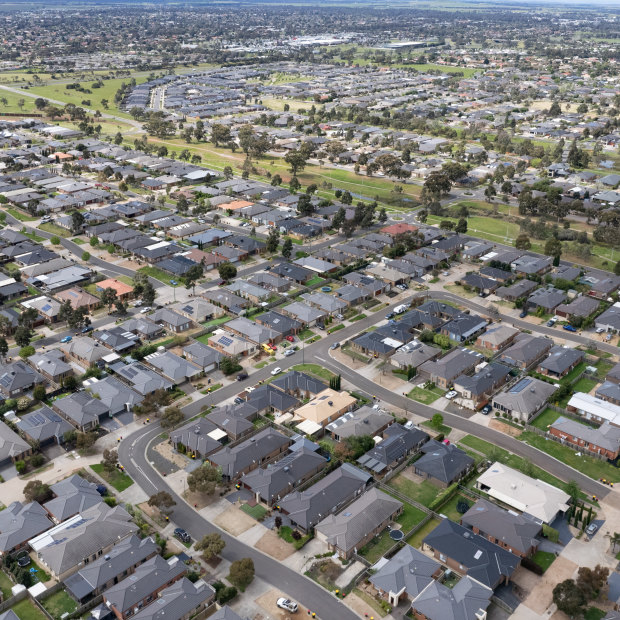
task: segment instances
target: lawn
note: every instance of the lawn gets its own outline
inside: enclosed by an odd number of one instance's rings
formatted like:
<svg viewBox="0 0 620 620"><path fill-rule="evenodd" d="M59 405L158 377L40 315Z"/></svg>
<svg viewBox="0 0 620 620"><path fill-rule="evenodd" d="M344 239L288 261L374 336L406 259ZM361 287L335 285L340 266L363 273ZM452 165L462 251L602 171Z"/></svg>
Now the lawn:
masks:
<svg viewBox="0 0 620 620"><path fill-rule="evenodd" d="M476 297L476 293L473 291L468 291L462 286L455 284L451 285L444 285L443 288L448 291L452 293L461 297L468 298L472 298Z"/></svg>
<svg viewBox="0 0 620 620"><path fill-rule="evenodd" d="M171 285L171 280L178 281L177 277L163 270L156 267L150 266L145 266L138 269L138 272L144 273L150 277L152 277L166 284Z"/></svg>
<svg viewBox="0 0 620 620"><path fill-rule="evenodd" d="M550 408L546 408L536 419L531 422L531 425L543 431L547 431L548 427L553 423L560 417L561 417L561 413L557 412Z"/></svg>
<svg viewBox="0 0 620 620"><path fill-rule="evenodd" d="M508 221L504 219L481 216L470 216L467 220L468 228L467 233L493 241L511 244L518 235L520 230L519 224ZM428 224L439 225L441 221L447 220L452 221L455 225L458 221L458 218L453 218L428 215Z"/></svg>
<svg viewBox="0 0 620 620"><path fill-rule="evenodd" d="M499 457L501 462L512 468L516 469L566 491L566 483L555 477L539 467L532 465L530 461L509 452L490 443L471 435L467 435L460 440L459 444L465 445L486 456L493 452L495 457ZM589 496L580 491L580 498L584 500L589 500ZM553 443L551 441L545 442L544 438L538 436L533 433L527 433L540 439L546 443Z"/></svg>
<svg viewBox="0 0 620 620"><path fill-rule="evenodd" d="M255 520L260 521L262 520L267 512L266 508L260 504L258 504L251 506L248 504L241 504L241 510L255 519Z"/></svg>
<svg viewBox="0 0 620 620"><path fill-rule="evenodd" d="M598 608L594 607L589 607L584 614L584 620L602 620L607 614L607 612Z"/></svg>
<svg viewBox="0 0 620 620"><path fill-rule="evenodd" d="M586 455L578 456L574 448L560 444L552 440L548 440L532 432L525 431L520 435L519 439L524 441L595 480L604 478L615 483L620 481L620 469L605 461L594 458Z"/></svg>
<svg viewBox="0 0 620 620"><path fill-rule="evenodd" d="M54 618L58 620L66 613L72 613L77 607L76 601L69 596L65 590L60 590L44 600L42 601L42 605L50 614Z"/></svg>
<svg viewBox="0 0 620 620"><path fill-rule="evenodd" d="M325 281L321 276L317 275L312 278L306 282L306 287L311 287L316 285Z"/></svg>
<svg viewBox="0 0 620 620"><path fill-rule="evenodd" d="M42 237L33 232L28 232L24 230L20 233L38 243L44 242L46 239L46 237Z"/></svg>
<svg viewBox="0 0 620 620"><path fill-rule="evenodd" d="M308 328L305 328L297 334L300 340L305 340L310 337L314 335L314 332Z"/></svg>
<svg viewBox="0 0 620 620"><path fill-rule="evenodd" d="M39 218L37 218L28 215L23 212L13 208L6 208L7 213L20 221L27 222L34 221Z"/></svg>
<svg viewBox="0 0 620 620"><path fill-rule="evenodd" d="M363 548L359 550L359 554L373 564L379 560L382 556L394 546L398 543L389 537L389 530L385 529L377 536L376 536L367 544Z"/></svg>
<svg viewBox="0 0 620 620"><path fill-rule="evenodd" d="M430 420L426 420L428 421L422 422L422 426L430 429L436 433L440 433L446 436L451 432L452 428L448 426L442 424L438 427L434 426Z"/></svg>
<svg viewBox="0 0 620 620"><path fill-rule="evenodd" d="M38 227L39 229L57 236L63 238L67 238L71 237L72 233L67 229L54 224L50 222L41 223Z"/></svg>
<svg viewBox="0 0 620 620"><path fill-rule="evenodd" d="M423 540L431 531L435 529L440 522L439 519L432 518L418 530L405 541L414 548L420 548Z"/></svg>
<svg viewBox="0 0 620 620"><path fill-rule="evenodd" d="M90 466L92 470L100 476L120 493L132 485L133 481L127 474L123 473L116 469L112 473L108 473L104 468L102 464L95 464Z"/></svg>
<svg viewBox="0 0 620 620"><path fill-rule="evenodd" d="M566 375L560 379L560 383L563 384L571 383L582 373L583 373L587 365L586 362L581 362Z"/></svg>
<svg viewBox="0 0 620 620"><path fill-rule="evenodd" d="M202 323L201 325L206 328L209 328L221 325L231 320L231 317L225 315L218 318Z"/></svg>
<svg viewBox="0 0 620 620"><path fill-rule="evenodd" d="M442 490L435 486L427 480L417 483L407 478L402 473L391 480L388 485L407 497L425 506L430 505L435 499Z"/></svg>
<svg viewBox="0 0 620 620"><path fill-rule="evenodd" d="M431 389L427 389L416 386L409 392L407 396L412 399L418 402L422 403L426 405L430 405L444 394L444 391L436 387L436 386Z"/></svg>
<svg viewBox="0 0 620 620"><path fill-rule="evenodd" d="M350 319L351 322L355 322L363 319L367 317L367 315L363 313L361 313L357 315Z"/></svg>
<svg viewBox="0 0 620 620"><path fill-rule="evenodd" d="M0 571L0 591L2 594L2 599L4 600L8 599L11 595L11 589L14 585L6 573Z"/></svg>
<svg viewBox="0 0 620 620"><path fill-rule="evenodd" d="M331 378L335 377L334 373L333 373L328 370L317 364L301 364L293 366L293 370L295 370L311 374L327 382L329 382Z"/></svg>
<svg viewBox="0 0 620 620"><path fill-rule="evenodd" d="M28 598L27 598L14 605L11 609L18 617L21 620L48 620L44 613L38 609L34 603Z"/></svg>
<svg viewBox="0 0 620 620"><path fill-rule="evenodd" d="M554 553L542 551L538 551L532 556L532 560L543 569L543 573L547 571L556 558L556 556Z"/></svg>
<svg viewBox="0 0 620 620"><path fill-rule="evenodd" d="M299 540L295 540L292 535L293 531L292 527L286 526L281 526L278 531L278 535L284 540L294 546L296 550L301 549L312 537L310 534L304 535Z"/></svg>
<svg viewBox="0 0 620 620"><path fill-rule="evenodd" d="M382 608L377 599L371 596L364 591L356 587L353 591L354 594L360 598L375 611L375 613L382 617L386 616L388 612Z"/></svg>
<svg viewBox="0 0 620 620"><path fill-rule="evenodd" d="M327 330L327 333L330 334L345 328L345 325L341 323L342 324L337 324L337 325Z"/></svg>
<svg viewBox="0 0 620 620"><path fill-rule="evenodd" d="M596 375L600 380L604 379L609 371L614 365L614 364L605 360L601 359L594 365L597 369Z"/></svg>
<svg viewBox="0 0 620 620"><path fill-rule="evenodd" d="M471 508L474 502L471 498L458 494L457 494L435 511L446 516L452 521L459 522L463 514L457 511L457 504L460 502L467 502Z"/></svg>

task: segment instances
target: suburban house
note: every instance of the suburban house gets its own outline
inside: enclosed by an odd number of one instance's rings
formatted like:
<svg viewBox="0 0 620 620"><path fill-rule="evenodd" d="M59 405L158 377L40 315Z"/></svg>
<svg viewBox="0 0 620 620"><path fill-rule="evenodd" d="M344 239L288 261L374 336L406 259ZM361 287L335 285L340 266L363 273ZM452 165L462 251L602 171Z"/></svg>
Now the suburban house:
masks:
<svg viewBox="0 0 620 620"><path fill-rule="evenodd" d="M596 397L616 405L620 405L620 384L607 380L595 389L595 395ZM609 379L609 373L606 378Z"/></svg>
<svg viewBox="0 0 620 620"><path fill-rule="evenodd" d="M474 467L474 459L461 450L454 444L441 443L433 439L423 445L420 450L425 454L413 464L415 474L441 487L447 487L454 482L462 478Z"/></svg>
<svg viewBox="0 0 620 620"><path fill-rule="evenodd" d="M602 329L606 331L620 331L620 302L616 302L595 318L595 327L598 329Z"/></svg>
<svg viewBox="0 0 620 620"><path fill-rule="evenodd" d="M542 257L530 255L523 255L511 263L511 269L518 275L526 276L535 274L542 275L551 269L553 260L553 257Z"/></svg>
<svg viewBox="0 0 620 620"><path fill-rule="evenodd" d="M64 379L74 374L72 366L66 362L64 354L61 350L53 349L49 350L36 353L28 358L28 363L48 381L57 386L62 385Z"/></svg>
<svg viewBox="0 0 620 620"><path fill-rule="evenodd" d="M553 314L558 306L564 303L566 299L566 293L559 289L550 286L547 288L540 288L534 291L527 299L525 306L526 309L536 311L540 309L546 314Z"/></svg>
<svg viewBox="0 0 620 620"><path fill-rule="evenodd" d="M4 422L0 421L0 466L7 466L32 454L32 446L24 439L17 434Z"/></svg>
<svg viewBox="0 0 620 620"><path fill-rule="evenodd" d="M140 362L136 362L129 364L119 363L115 364L113 369L119 379L124 382L135 391L144 396L159 389L169 390L173 387L173 383L152 370Z"/></svg>
<svg viewBox="0 0 620 620"><path fill-rule="evenodd" d="M325 427L325 431L336 441L342 441L348 437L366 435L373 436L380 435L394 420L392 415L380 409L375 409L369 406L366 406L345 414Z"/></svg>
<svg viewBox="0 0 620 620"><path fill-rule="evenodd" d="M600 302L592 297L584 296L580 296L573 299L569 304L560 304L555 310L556 315L566 319L577 318L587 318L599 308Z"/></svg>
<svg viewBox="0 0 620 620"><path fill-rule="evenodd" d="M324 427L344 414L352 410L356 402L356 398L352 396L347 392L339 392L330 388L327 388L320 392L306 404L298 408L295 412L295 420L309 420L319 426Z"/></svg>
<svg viewBox="0 0 620 620"><path fill-rule="evenodd" d="M328 386L319 380L303 372L294 370L290 370L285 374L278 377L270 383L271 386L279 389L297 398L305 399L309 399L325 390Z"/></svg>
<svg viewBox="0 0 620 620"><path fill-rule="evenodd" d="M50 486L50 488L55 497L43 505L56 525L59 523L102 502L102 498L100 494L97 490L97 485L90 482L78 475L74 474Z"/></svg>
<svg viewBox="0 0 620 620"><path fill-rule="evenodd" d="M462 348L456 348L441 358L433 361L428 361L422 364L419 368L420 374L425 373L431 381L441 388L446 389L451 385L455 379L461 375L473 371L475 367L484 359L482 355L474 351Z"/></svg>
<svg viewBox="0 0 620 620"><path fill-rule="evenodd" d="M336 515L332 514L327 516L315 526L315 535L317 539L326 543L329 550L337 553L340 558L347 559L378 535L402 513L403 503L373 487L352 503L347 506L346 510Z"/></svg>
<svg viewBox="0 0 620 620"><path fill-rule="evenodd" d="M441 327L440 333L447 336L452 340L459 343L467 341L484 331L487 325L486 320L476 315L464 314L460 314Z"/></svg>
<svg viewBox="0 0 620 620"><path fill-rule="evenodd" d="M109 409L109 415L114 416L126 411L131 411L134 406L142 402L143 397L135 391L114 377L109 376L99 380L93 377L85 382L84 386Z"/></svg>
<svg viewBox="0 0 620 620"><path fill-rule="evenodd" d="M154 322L159 324L169 331L177 334L192 328L194 324L192 320L167 308L162 308L151 315L150 319Z"/></svg>
<svg viewBox="0 0 620 620"><path fill-rule="evenodd" d="M568 509L569 495L556 487L541 480L535 479L495 461L477 480L475 487L504 504L511 507L544 523L551 524L557 516L565 513Z"/></svg>
<svg viewBox="0 0 620 620"><path fill-rule="evenodd" d="M549 377L560 378L565 376L574 368L583 361L585 355L582 351L572 348L557 346L553 346L550 350L546 359L539 363L538 368L538 372Z"/></svg>
<svg viewBox="0 0 620 620"><path fill-rule="evenodd" d="M75 428L67 421L58 414L50 409L46 405L40 408L22 416L17 420L16 425L19 430L29 442L38 442L40 447L44 447L55 442L59 445L63 443L65 433L72 431Z"/></svg>
<svg viewBox="0 0 620 620"><path fill-rule="evenodd" d="M307 533L324 518L331 513L335 513L352 499L363 493L367 485L373 479L370 475L348 463L344 463L338 468L304 491L293 491L282 499L276 507L284 514L288 516L292 524Z"/></svg>
<svg viewBox="0 0 620 620"><path fill-rule="evenodd" d="M516 336L513 344L503 351L498 360L502 363L524 370L533 366L543 359L553 345L553 341L547 338L534 336L529 334L521 333Z"/></svg>
<svg viewBox="0 0 620 620"><path fill-rule="evenodd" d="M221 439L227 434L210 421L204 418L200 417L185 425L170 432L170 443L179 451L183 451L195 458L202 459L206 458L218 450L222 447Z"/></svg>
<svg viewBox="0 0 620 620"><path fill-rule="evenodd" d="M538 537L542 531L542 525L534 519L504 509L499 506L484 499L479 499L462 517L460 523L495 544L520 557L531 557L536 551L539 545Z"/></svg>
<svg viewBox="0 0 620 620"><path fill-rule="evenodd" d="M508 583L520 564L520 557L464 527L448 519L443 519L436 528L429 533L423 540L423 549L428 550L435 559L461 575L467 575L487 587L493 589L502 584Z"/></svg>
<svg viewBox="0 0 620 620"><path fill-rule="evenodd" d="M0 557L17 552L27 546L29 539L49 530L53 525L48 513L37 501L26 504L17 501L8 505L4 510L0 511Z"/></svg>
<svg viewBox="0 0 620 620"><path fill-rule="evenodd" d="M477 347L490 351L497 352L512 344L516 337L521 331L508 325L498 325L490 328L478 337L475 343Z"/></svg>
<svg viewBox="0 0 620 620"><path fill-rule="evenodd" d="M390 364L406 371L410 367L417 368L425 362L435 360L442 354L442 349L414 340L398 348L396 352L390 357Z"/></svg>
<svg viewBox="0 0 620 620"><path fill-rule="evenodd" d="M469 409L477 409L486 403L495 391L506 382L510 374L510 368L501 364L493 362L483 362L477 366L475 374L471 375L461 375L454 380L453 389L458 392L460 404Z"/></svg>
<svg viewBox="0 0 620 620"><path fill-rule="evenodd" d="M43 377L29 366L26 362L20 360L3 364L0 376L0 391L5 398L16 398L33 388L34 386L43 382Z"/></svg>
<svg viewBox="0 0 620 620"><path fill-rule="evenodd" d="M539 286L536 282L526 279L521 279L508 286L503 286L496 289L495 294L502 299L506 301L514 302L518 299L524 298Z"/></svg>
<svg viewBox="0 0 620 620"><path fill-rule="evenodd" d="M86 336L78 337L69 342L61 344L60 349L68 359L76 362L81 366L87 369L96 363L104 357L110 354L109 350L98 342L91 338Z"/></svg>
<svg viewBox="0 0 620 620"><path fill-rule="evenodd" d="M125 283L113 278L110 278L96 283L96 289L99 293L109 288L115 291L117 298L123 301L129 300L133 295L133 287Z"/></svg>
<svg viewBox="0 0 620 620"><path fill-rule="evenodd" d="M189 341L191 342L183 347L183 354L186 358L186 359L203 369L203 372L208 373L218 368L223 355L211 347L198 341Z"/></svg>
<svg viewBox="0 0 620 620"><path fill-rule="evenodd" d="M61 291L55 294L56 299L62 302L69 301L73 309L84 308L90 313L101 305L101 300L97 297L80 288L75 287Z"/></svg>
<svg viewBox="0 0 620 620"><path fill-rule="evenodd" d="M94 397L87 391L73 393L54 401L52 405L53 410L59 414L77 429L83 432L93 430L99 425L102 418L110 414L109 408L99 399Z"/></svg>
<svg viewBox="0 0 620 620"><path fill-rule="evenodd" d="M517 417L522 423L528 422L530 418L544 407L553 394L557 389L554 385L533 377L523 377L518 381L507 389L493 396L492 403L493 409L502 413L505 413L511 418Z"/></svg>
<svg viewBox="0 0 620 620"><path fill-rule="evenodd" d="M606 421L598 428L592 428L570 418L560 417L547 428L549 434L572 446L578 450L584 449L604 456L610 460L615 460L620 453L620 428Z"/></svg>
<svg viewBox="0 0 620 620"><path fill-rule="evenodd" d="M168 350L164 351L158 351L149 355L144 358L144 363L158 371L163 377L169 380L175 385L179 385L203 375L203 371L201 367L182 357Z"/></svg>

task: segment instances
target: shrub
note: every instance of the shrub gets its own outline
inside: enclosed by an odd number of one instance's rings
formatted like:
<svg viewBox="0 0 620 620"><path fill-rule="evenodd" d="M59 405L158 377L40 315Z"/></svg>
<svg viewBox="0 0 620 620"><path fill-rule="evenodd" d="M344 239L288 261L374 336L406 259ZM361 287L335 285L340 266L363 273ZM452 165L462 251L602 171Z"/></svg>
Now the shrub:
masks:
<svg viewBox="0 0 620 620"><path fill-rule="evenodd" d="M26 469L26 462L23 460L19 460L15 462L15 467L17 471L20 475L24 473Z"/></svg>
<svg viewBox="0 0 620 620"><path fill-rule="evenodd" d="M235 587L224 587L218 592L217 597L217 601L220 605L224 605L235 598L238 592Z"/></svg>
<svg viewBox="0 0 620 620"><path fill-rule="evenodd" d="M293 539L297 541L302 539L302 535L298 530L294 530L291 535Z"/></svg>
<svg viewBox="0 0 620 620"><path fill-rule="evenodd" d="M31 402L29 398L25 397L23 397L17 400L17 409L20 411L24 411L29 407Z"/></svg>
<svg viewBox="0 0 620 620"><path fill-rule="evenodd" d="M41 466L45 461L45 459L43 455L39 453L37 453L32 456L30 460L30 464L35 468L37 468Z"/></svg>
<svg viewBox="0 0 620 620"><path fill-rule="evenodd" d="M50 238L50 241L52 245L60 245L60 239L58 236L54 236Z"/></svg>

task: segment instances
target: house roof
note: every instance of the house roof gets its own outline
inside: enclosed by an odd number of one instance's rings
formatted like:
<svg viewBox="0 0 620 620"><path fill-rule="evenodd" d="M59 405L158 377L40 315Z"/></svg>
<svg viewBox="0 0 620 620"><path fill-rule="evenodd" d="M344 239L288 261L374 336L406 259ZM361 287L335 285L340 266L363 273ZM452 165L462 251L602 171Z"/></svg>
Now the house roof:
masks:
<svg viewBox="0 0 620 620"><path fill-rule="evenodd" d="M325 384L319 380L303 372L294 370L290 370L285 374L272 381L270 385L284 391L293 391L308 392L312 394L317 394L328 388Z"/></svg>
<svg viewBox="0 0 620 620"><path fill-rule="evenodd" d="M209 435L218 428L214 423L204 418L198 418L183 426L170 432L170 439L174 447L180 443L186 447L189 451L206 456L211 454L221 448L222 444Z"/></svg>
<svg viewBox="0 0 620 620"><path fill-rule="evenodd" d="M139 394L114 377L108 376L100 380L95 380L91 379L87 387L89 391L98 398L109 409L110 415L115 415L126 410L127 403L132 407L142 402L143 396Z"/></svg>
<svg viewBox="0 0 620 620"><path fill-rule="evenodd" d="M86 391L81 392L76 392L54 401L53 406L66 416L73 421L76 426L81 427L100 423L99 422L100 417L109 413L109 407L101 400L93 397Z"/></svg>
<svg viewBox="0 0 620 620"><path fill-rule="evenodd" d="M497 404L512 412L522 413L528 418L539 410L557 389L555 386L548 383L532 377L525 377L504 391L497 394L493 397L493 405Z"/></svg>
<svg viewBox="0 0 620 620"><path fill-rule="evenodd" d="M581 439L590 444L614 452L620 450L620 428L612 425L606 421L598 428L592 428L581 423L561 416L554 422L549 427L570 436Z"/></svg>
<svg viewBox="0 0 620 620"><path fill-rule="evenodd" d="M510 374L510 370L508 367L491 361L471 376L465 375L458 376L454 381L454 385L456 390L470 393L474 396L480 396L488 394Z"/></svg>
<svg viewBox="0 0 620 620"><path fill-rule="evenodd" d="M513 344L503 352L499 358L501 362L506 363L513 366L522 365L528 366L550 350L553 344L552 340L542 337L538 337L528 334L521 333L517 335Z"/></svg>
<svg viewBox="0 0 620 620"><path fill-rule="evenodd" d="M64 434L75 429L72 425L59 415L46 406L44 406L39 409L20 417L16 425L21 432L27 435L32 439L41 442L45 442L53 437L57 441L62 441Z"/></svg>
<svg viewBox="0 0 620 620"><path fill-rule="evenodd" d="M391 423L394 419L391 414L379 409L375 409L372 407L366 406L354 411L346 413L333 422L327 425L326 429L333 434L338 436L341 440L351 436L366 435L374 436L379 430Z"/></svg>
<svg viewBox="0 0 620 620"><path fill-rule="evenodd" d="M109 354L109 350L93 339L86 336L74 338L71 342L62 344L60 348L62 351L68 355L83 359L92 364Z"/></svg>
<svg viewBox="0 0 620 620"><path fill-rule="evenodd" d="M519 333L520 330L507 325L499 325L488 328L486 332L477 337L481 343L488 343L495 347L500 346L515 335Z"/></svg>
<svg viewBox="0 0 620 620"><path fill-rule="evenodd" d="M540 367L549 371L557 373L561 373L575 363L584 358L584 354L582 351L571 348L559 346L553 346L550 351L547 358L540 363Z"/></svg>
<svg viewBox="0 0 620 620"><path fill-rule="evenodd" d="M373 487L337 515L329 515L315 526L315 530L324 536L328 543L346 552L353 550L372 532L402 508L404 504L396 499Z"/></svg>
<svg viewBox="0 0 620 620"><path fill-rule="evenodd" d="M426 473L434 478L443 482L449 484L462 475L474 462L474 459L453 444L446 444L438 442L433 439L424 444L421 449L424 455L415 462L415 469Z"/></svg>
<svg viewBox="0 0 620 620"><path fill-rule="evenodd" d="M31 538L47 530L53 526L52 522L48 517L48 513L39 503L35 502L24 504L20 502L13 502L0 512L0 551L4 553L10 551Z"/></svg>
<svg viewBox="0 0 620 620"><path fill-rule="evenodd" d="M154 367L165 377L178 384L197 376L202 373L203 369L190 361L170 351L159 352L159 351L145 357L144 361Z"/></svg>
<svg viewBox="0 0 620 620"><path fill-rule="evenodd" d="M382 472L388 467L406 455L415 447L427 440L429 436L418 428L406 429L399 424L395 423L388 427L384 433L388 436L378 443L373 448L357 459L357 463L366 468L378 473Z"/></svg>
<svg viewBox="0 0 620 620"><path fill-rule="evenodd" d="M97 489L97 485L88 481L77 475L72 476L52 485L51 489L57 497L45 503L44 508L58 521L63 521L101 502L102 498Z"/></svg>
<svg viewBox="0 0 620 620"><path fill-rule="evenodd" d="M22 359L8 364L4 364L2 368L2 374L0 374L0 385L5 392L11 392L28 388L35 383L39 383L43 381L42 377L36 371L30 368Z"/></svg>
<svg viewBox="0 0 620 620"><path fill-rule="evenodd" d="M8 426L3 422L0 421L0 462L4 462L9 459L14 459L31 450L31 446L27 441L23 439Z"/></svg>
<svg viewBox="0 0 620 620"><path fill-rule="evenodd" d="M119 365L115 367L115 372L129 383L131 387L140 394L144 396L158 389L169 389L173 387L173 383L168 380L139 362L135 362L127 365Z"/></svg>
<svg viewBox="0 0 620 620"><path fill-rule="evenodd" d="M420 367L420 370L428 373L432 376L436 376L441 377L448 381L452 381L462 374L473 369L482 359L482 355L474 351L462 348L456 348L443 357L437 360L424 362Z"/></svg>
<svg viewBox="0 0 620 620"><path fill-rule="evenodd" d="M121 281L111 278L96 283L97 290L104 290L108 288L112 288L117 294L119 296L133 293L133 287Z"/></svg>
<svg viewBox="0 0 620 620"><path fill-rule="evenodd" d="M340 415L343 409L351 408L357 400L347 392L339 392L327 387L326 389L319 393L309 402L296 410L295 415L300 418L313 421L320 424L327 420L331 417Z"/></svg>

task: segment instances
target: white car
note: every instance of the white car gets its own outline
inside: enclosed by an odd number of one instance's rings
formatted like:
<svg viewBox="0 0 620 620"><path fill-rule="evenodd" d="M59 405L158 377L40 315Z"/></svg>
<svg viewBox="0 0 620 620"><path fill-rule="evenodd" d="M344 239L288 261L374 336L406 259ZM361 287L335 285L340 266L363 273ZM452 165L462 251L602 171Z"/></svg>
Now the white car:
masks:
<svg viewBox="0 0 620 620"><path fill-rule="evenodd" d="M145 314L151 310L151 307L148 306L140 310L140 314Z"/></svg>
<svg viewBox="0 0 620 620"><path fill-rule="evenodd" d="M282 598L278 598L276 604L278 608L284 609L292 613L296 613L298 610L298 606L295 602L285 598L281 597Z"/></svg>
<svg viewBox="0 0 620 620"><path fill-rule="evenodd" d="M275 376L276 375L282 372L282 370L280 367L276 367L271 371L271 375Z"/></svg>
<svg viewBox="0 0 620 620"><path fill-rule="evenodd" d="M142 300L139 300L135 302L134 307L138 307L142 306L143 303Z"/></svg>
<svg viewBox="0 0 620 620"><path fill-rule="evenodd" d="M445 398L449 400L450 400L457 396L457 392L452 390L447 393L446 392Z"/></svg>
<svg viewBox="0 0 620 620"><path fill-rule="evenodd" d="M596 333L599 334L603 333L605 331L604 328L600 327L596 329Z"/></svg>

